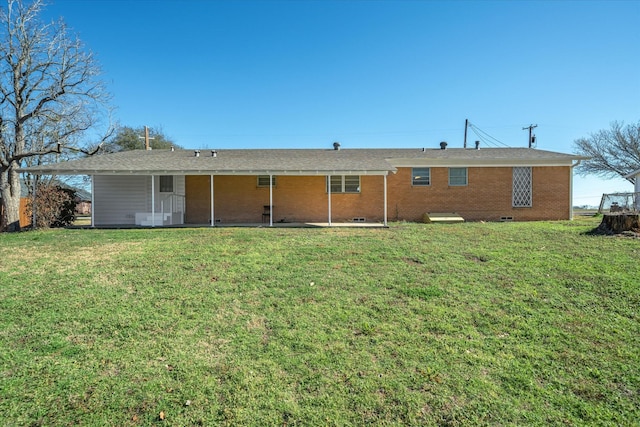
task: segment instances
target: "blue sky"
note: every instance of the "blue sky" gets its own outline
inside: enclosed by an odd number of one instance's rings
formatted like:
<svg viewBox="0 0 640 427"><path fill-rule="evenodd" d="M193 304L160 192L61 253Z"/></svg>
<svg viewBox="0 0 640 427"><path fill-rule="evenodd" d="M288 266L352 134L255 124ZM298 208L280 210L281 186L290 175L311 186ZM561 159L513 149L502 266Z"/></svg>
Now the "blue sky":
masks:
<svg viewBox="0 0 640 427"><path fill-rule="evenodd" d="M188 148L323 148L338 140L344 148L391 147L437 147L440 141L448 141L451 147L462 147L465 119L508 146L527 146L528 132L521 128L536 123L537 148L571 153L573 140L610 126L611 121L638 122L640 112L640 1L318 1L90 0L51 0L44 19L62 18L97 56L112 94L118 120L122 125L159 127L179 145ZM633 186L625 181L575 177L574 204L598 204L602 192L632 191ZM469 130L468 142L479 138Z"/></svg>

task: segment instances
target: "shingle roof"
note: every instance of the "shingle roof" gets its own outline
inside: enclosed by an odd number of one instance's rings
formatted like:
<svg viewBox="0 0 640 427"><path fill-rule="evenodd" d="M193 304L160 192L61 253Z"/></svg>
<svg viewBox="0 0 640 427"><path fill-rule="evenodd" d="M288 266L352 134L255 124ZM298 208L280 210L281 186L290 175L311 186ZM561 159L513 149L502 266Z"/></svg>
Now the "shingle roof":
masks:
<svg viewBox="0 0 640 427"><path fill-rule="evenodd" d="M233 175L246 174L315 175L338 174L381 175L396 171L398 166L448 166L551 165L570 165L575 160L584 159L580 156L526 148L505 148L467 149L450 148L445 150L437 149L345 149L338 150L310 149L267 149L217 150L215 158L210 150L201 150L197 158L194 150L138 150L99 155L60 163L24 168L23 171L40 174L77 175L106 174L136 174L140 175L161 174L206 174Z"/></svg>

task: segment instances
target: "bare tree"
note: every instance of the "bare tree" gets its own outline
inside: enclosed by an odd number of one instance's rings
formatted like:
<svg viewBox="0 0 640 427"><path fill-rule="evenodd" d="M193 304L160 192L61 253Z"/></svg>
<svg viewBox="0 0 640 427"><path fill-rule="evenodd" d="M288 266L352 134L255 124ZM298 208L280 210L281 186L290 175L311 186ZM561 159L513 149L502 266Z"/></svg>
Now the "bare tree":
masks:
<svg viewBox="0 0 640 427"><path fill-rule="evenodd" d="M590 157L590 159L582 162L576 171L582 175L593 174L608 178L615 177L623 177L640 168L640 120L636 124L625 125L621 122L613 122L610 129L602 130L592 134L587 138L581 138L573 142L578 154ZM625 178L632 183L636 183L633 178Z"/></svg>
<svg viewBox="0 0 640 427"><path fill-rule="evenodd" d="M108 118L110 97L99 78L101 71L91 52L86 51L80 40L70 34L62 21L44 23L38 18L44 6L42 0L35 0L31 3L21 0L7 0L6 9L0 7L0 193L3 210L0 230L15 231L20 229L19 220L20 182L18 169L26 165L54 161L59 158L81 153L90 154L97 150L96 142L106 140L114 130ZM104 129L104 134L97 134L100 127ZM91 137L93 144L83 143Z"/></svg>

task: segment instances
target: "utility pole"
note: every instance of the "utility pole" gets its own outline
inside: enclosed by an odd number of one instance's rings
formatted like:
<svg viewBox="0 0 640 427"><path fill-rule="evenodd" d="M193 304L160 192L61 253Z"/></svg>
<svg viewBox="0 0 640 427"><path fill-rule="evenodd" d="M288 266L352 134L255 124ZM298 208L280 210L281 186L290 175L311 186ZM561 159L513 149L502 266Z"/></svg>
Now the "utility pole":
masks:
<svg viewBox="0 0 640 427"><path fill-rule="evenodd" d="M538 126L537 124L535 125L531 125L527 127L523 127L522 130L529 130L529 138L528 147L531 148L532 148L532 146L535 142L535 135L532 134L532 130Z"/></svg>
<svg viewBox="0 0 640 427"><path fill-rule="evenodd" d="M466 148L467 148L467 135L468 123L468 119L465 119L465 123L464 140L463 147Z"/></svg>
<svg viewBox="0 0 640 427"><path fill-rule="evenodd" d="M144 126L145 134L144 136L139 136L140 139L144 139L145 141L145 150L151 150L150 144L150 140L156 139L154 138L150 138L149 135L149 130L147 126Z"/></svg>

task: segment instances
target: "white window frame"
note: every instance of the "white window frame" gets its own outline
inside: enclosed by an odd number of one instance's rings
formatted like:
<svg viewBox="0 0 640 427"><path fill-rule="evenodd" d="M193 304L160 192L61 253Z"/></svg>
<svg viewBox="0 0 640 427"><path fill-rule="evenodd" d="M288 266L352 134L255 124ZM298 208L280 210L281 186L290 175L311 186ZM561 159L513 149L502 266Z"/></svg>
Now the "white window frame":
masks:
<svg viewBox="0 0 640 427"><path fill-rule="evenodd" d="M257 178L257 187L269 187L269 179L270 175L258 175ZM275 175L271 175L271 184L274 188L276 185L276 177Z"/></svg>
<svg viewBox="0 0 640 427"><path fill-rule="evenodd" d="M412 186L419 186L417 187L429 186L431 185L430 178L430 167L413 167L412 170Z"/></svg>
<svg viewBox="0 0 640 427"><path fill-rule="evenodd" d="M332 194L337 193L356 194L361 192L361 179L359 175L332 175L327 178L327 192L330 190ZM355 181L357 180L357 186Z"/></svg>
<svg viewBox="0 0 640 427"><path fill-rule="evenodd" d="M160 175L159 178L159 183L158 187L159 189L159 193L172 193L174 192L175 184L174 176L170 175ZM170 186L168 185L170 182Z"/></svg>
<svg viewBox="0 0 640 427"><path fill-rule="evenodd" d="M529 208L533 206L533 167L512 167L512 207L517 208Z"/></svg>
<svg viewBox="0 0 640 427"><path fill-rule="evenodd" d="M449 182L448 183L449 186L467 186L468 184L468 168L466 167L450 167L448 171ZM464 182L456 182L457 179L463 178L462 176L452 176L452 171L464 171L464 178ZM453 180L451 179L454 178Z"/></svg>

